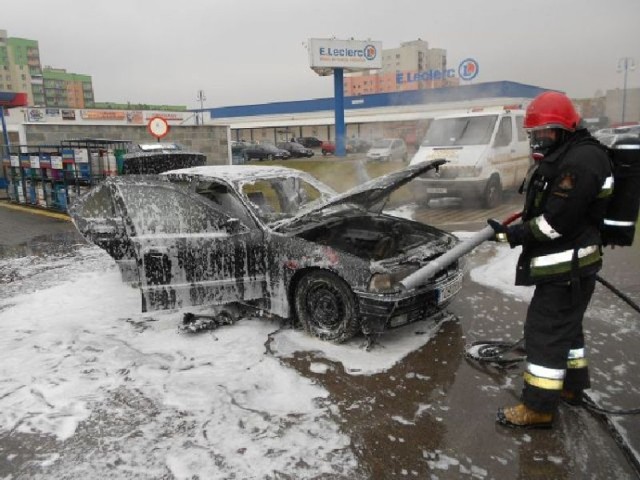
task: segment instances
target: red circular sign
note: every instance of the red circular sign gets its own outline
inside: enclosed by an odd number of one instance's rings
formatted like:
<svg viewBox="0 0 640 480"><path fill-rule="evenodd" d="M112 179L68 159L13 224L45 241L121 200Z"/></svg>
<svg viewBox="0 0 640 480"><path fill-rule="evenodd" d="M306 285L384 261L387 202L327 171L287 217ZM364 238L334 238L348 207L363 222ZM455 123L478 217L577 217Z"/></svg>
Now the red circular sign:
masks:
<svg viewBox="0 0 640 480"><path fill-rule="evenodd" d="M147 129L151 135L159 139L165 136L169 133L169 125L166 119L159 116L155 116L150 118L147 125Z"/></svg>

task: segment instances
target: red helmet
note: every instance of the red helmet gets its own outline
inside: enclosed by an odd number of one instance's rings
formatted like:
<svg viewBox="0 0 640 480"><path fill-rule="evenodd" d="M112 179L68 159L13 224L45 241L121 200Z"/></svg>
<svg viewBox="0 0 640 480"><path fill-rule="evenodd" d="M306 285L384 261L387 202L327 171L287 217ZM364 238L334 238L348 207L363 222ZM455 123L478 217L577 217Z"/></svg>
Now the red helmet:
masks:
<svg viewBox="0 0 640 480"><path fill-rule="evenodd" d="M535 97L526 109L526 113L524 121L524 128L528 129L549 128L559 128L570 131L575 131L580 119L570 99L565 95L559 92L551 91L547 91Z"/></svg>

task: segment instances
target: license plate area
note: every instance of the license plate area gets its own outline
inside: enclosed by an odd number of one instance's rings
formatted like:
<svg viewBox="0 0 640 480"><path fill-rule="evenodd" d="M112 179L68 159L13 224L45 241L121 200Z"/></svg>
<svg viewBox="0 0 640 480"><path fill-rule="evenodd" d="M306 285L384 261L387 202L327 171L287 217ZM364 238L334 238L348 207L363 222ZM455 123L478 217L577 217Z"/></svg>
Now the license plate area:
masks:
<svg viewBox="0 0 640 480"><path fill-rule="evenodd" d="M438 293L437 298L438 299L437 303L440 304L444 303L457 293L462 287L462 277L458 275L458 277L437 289Z"/></svg>

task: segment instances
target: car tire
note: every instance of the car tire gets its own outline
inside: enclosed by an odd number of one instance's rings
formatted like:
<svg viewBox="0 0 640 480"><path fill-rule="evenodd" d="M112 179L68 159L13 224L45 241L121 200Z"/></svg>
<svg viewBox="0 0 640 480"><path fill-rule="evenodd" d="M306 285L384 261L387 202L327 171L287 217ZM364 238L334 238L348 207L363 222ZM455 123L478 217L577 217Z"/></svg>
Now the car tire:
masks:
<svg viewBox="0 0 640 480"><path fill-rule="evenodd" d="M274 158L272 154L268 154L266 158L266 159L270 161L274 159L272 158Z"/></svg>
<svg viewBox="0 0 640 480"><path fill-rule="evenodd" d="M360 331L360 324L355 296L346 282L333 273L323 270L313 270L304 275L296 284L294 296L294 307L297 318L308 333L320 339L338 343L342 343L350 339Z"/></svg>
<svg viewBox="0 0 640 480"><path fill-rule="evenodd" d="M493 175L489 180L487 184L483 193L482 202L484 208L489 209L497 207L502 201L502 193L503 193L500 179L498 175Z"/></svg>
<svg viewBox="0 0 640 480"><path fill-rule="evenodd" d="M243 158L245 162L249 162L251 160L250 156L246 153L244 155L243 153Z"/></svg>
<svg viewBox="0 0 640 480"><path fill-rule="evenodd" d="M325 156L329 153L327 151L323 149L321 152L323 156Z"/></svg>

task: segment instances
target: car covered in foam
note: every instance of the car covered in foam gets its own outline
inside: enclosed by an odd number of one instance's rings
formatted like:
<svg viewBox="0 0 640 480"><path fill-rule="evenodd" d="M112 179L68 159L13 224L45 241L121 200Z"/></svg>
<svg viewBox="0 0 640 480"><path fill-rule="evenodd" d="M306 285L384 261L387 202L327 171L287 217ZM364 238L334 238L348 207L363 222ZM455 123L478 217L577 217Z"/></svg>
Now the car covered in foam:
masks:
<svg viewBox="0 0 640 480"><path fill-rule="evenodd" d="M313 336L340 343L361 332L370 335L414 321L433 318L460 290L463 268L457 261L417 288L407 289L399 282L458 243L453 235L429 225L391 215L382 210L392 192L419 175L445 162L435 159L385 175L339 194L307 173L283 167L237 165L193 167L149 176L110 177L79 199L69 210L77 228L87 239L106 250L118 264L126 280L140 283L143 311L180 308L199 305L246 304L285 318L294 318Z"/></svg>

